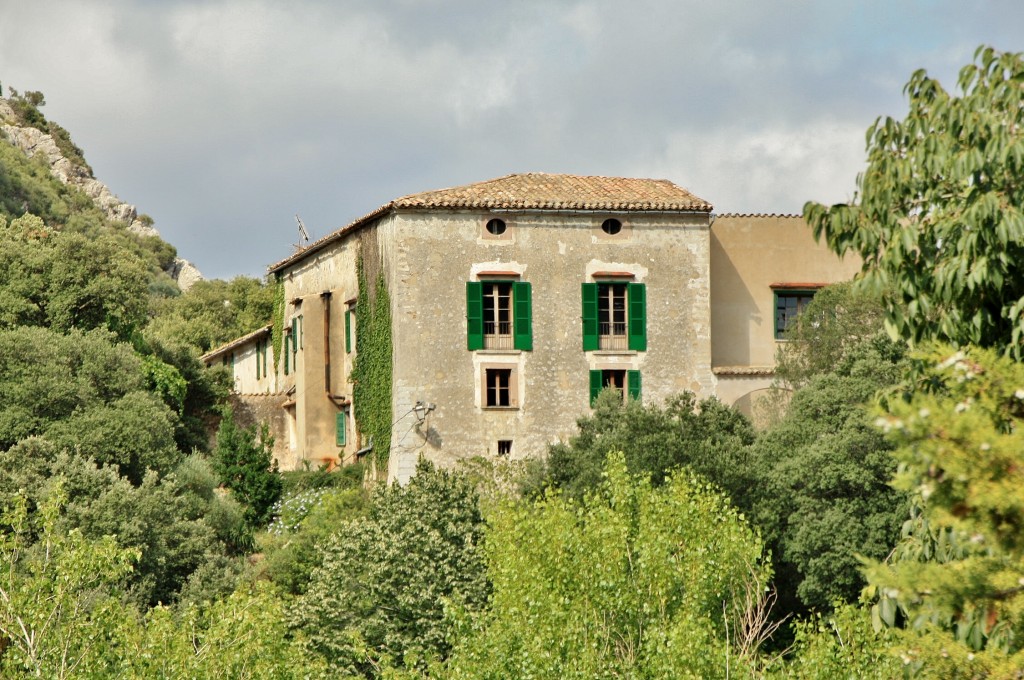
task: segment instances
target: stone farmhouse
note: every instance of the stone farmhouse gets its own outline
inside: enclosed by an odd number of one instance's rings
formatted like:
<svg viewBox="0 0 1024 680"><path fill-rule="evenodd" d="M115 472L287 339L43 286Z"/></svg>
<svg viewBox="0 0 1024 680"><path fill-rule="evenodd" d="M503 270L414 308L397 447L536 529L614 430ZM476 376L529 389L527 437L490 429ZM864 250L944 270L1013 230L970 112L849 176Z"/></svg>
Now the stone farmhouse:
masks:
<svg viewBox="0 0 1024 680"><path fill-rule="evenodd" d="M276 454L283 469L350 463L382 444L369 441L357 418L352 376L360 352L369 352L368 338L358 339L357 305L374 298L377 280L385 285L389 302L386 313L391 339L388 479L408 480L420 455L443 465L471 456L534 457L544 455L548 444L571 435L598 392L608 388L653 404L684 390L718 398L747 412L772 380L775 351L785 328L821 285L851 278L861 263L840 259L815 242L801 218L792 216L713 214L711 204L669 181L530 173L398 198L268 267L283 294L282 318L203 356L207 364L231 364L239 397L255 417L270 421L277 438ZM274 358L273 325L279 324L281 357Z"/></svg>

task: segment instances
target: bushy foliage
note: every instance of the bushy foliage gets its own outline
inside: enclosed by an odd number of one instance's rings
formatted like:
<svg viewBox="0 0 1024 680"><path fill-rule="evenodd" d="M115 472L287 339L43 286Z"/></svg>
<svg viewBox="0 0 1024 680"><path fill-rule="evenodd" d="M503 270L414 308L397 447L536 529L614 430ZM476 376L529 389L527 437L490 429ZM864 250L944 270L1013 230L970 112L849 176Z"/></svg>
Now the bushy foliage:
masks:
<svg viewBox="0 0 1024 680"><path fill-rule="evenodd" d="M65 335L41 328L21 327L11 330L0 330L0 451L29 436L44 436L62 448L103 463L118 464L122 473L138 483L148 468L167 473L181 459L174 442L175 414L158 398L146 391L147 383L141 360L127 344L114 344L114 337L108 331L96 330L84 333L74 330Z"/></svg>
<svg viewBox="0 0 1024 680"><path fill-rule="evenodd" d="M107 328L125 340L145 324L149 283L157 273L156 262L146 257L137 243L130 243L130 237L109 227L90 228L95 233L80 233L68 228L52 229L36 216L27 213L9 223L0 215L0 320L0 329L23 325L43 326L63 332L73 329Z"/></svg>
<svg viewBox="0 0 1024 680"><path fill-rule="evenodd" d="M24 497L4 514L0 538L0 673L4 678L43 677L56 679L90 677L146 678L161 677L304 678L321 676L323 665L303 654L301 645L284 626L283 602L270 587L256 587L201 605L187 605L175 610L160 605L143 614L123 600L119 585L131 570L138 552L117 547L113 537L89 540L79 530L63 531L58 528L63 495L59 485L41 508L42 521L36 530L30 528Z"/></svg>
<svg viewBox="0 0 1024 680"><path fill-rule="evenodd" d="M445 617L445 605L458 605L474 611L484 605L488 590L480 547L483 525L474 490L463 476L420 462L416 474L406 486L378 487L373 494L367 518L343 522L324 544L322 565L313 572L307 592L297 600L292 616L294 624L308 637L310 651L326 659L337 673L353 673L370 676L380 664L415 667L447 656L452 625Z"/></svg>
<svg viewBox="0 0 1024 680"><path fill-rule="evenodd" d="M783 420L760 436L751 451L755 484L736 500L748 510L772 549L782 609L793 612L812 607L827 610L834 601L855 602L864 584L858 556L883 558L897 541L907 506L906 496L892 489L888 483L895 469L890 446L871 423L868 408L878 390L895 381L901 365L892 361L890 340L875 336L848 351L844 363L836 371L811 378L807 385L795 393Z"/></svg>
<svg viewBox="0 0 1024 680"><path fill-rule="evenodd" d="M46 439L26 439L0 456L0 507L14 503L20 497L24 497L28 511L27 522L33 527L42 520L34 511L60 488L65 498L65 508L53 527L64 532L80 531L86 539L97 540L111 535L119 547L136 551L135 568L121 585L136 603L144 606L175 601L180 590L198 569L209 561L232 554L232 538L242 525L241 510L233 508L232 500L216 496L212 493L212 475L198 485L194 477L187 486L174 475L161 479L151 472L137 485L120 476L114 466L98 466L94 461L59 453Z"/></svg>
<svg viewBox="0 0 1024 680"><path fill-rule="evenodd" d="M810 202L804 207L804 217L837 254L852 252L863 258L862 285L883 294L888 325L894 334L914 343L929 338L956 343L994 347L1019 359L1023 357L1024 307L1024 279L1020 265L1024 258L1024 149L1024 56L980 47L973 62L960 71L957 94L952 95L922 70L915 72L904 89L910 108L905 119L879 118L868 131L868 168L859 176L857 201L828 207Z"/></svg>
<svg viewBox="0 0 1024 680"><path fill-rule="evenodd" d="M828 614L816 613L795 624L795 641L784 664L777 662L765 676L769 678L790 678L796 680L832 680L836 678L848 678L890 680L904 675L907 665L893 650L898 638L892 631L875 629L871 621L870 613L865 607L851 604L841 604Z"/></svg>
<svg viewBox="0 0 1024 680"><path fill-rule="evenodd" d="M845 365L862 353L865 341L872 340L874 345L880 352L887 344L891 344L891 353L901 354L904 343L896 341L887 341L884 326L885 311L880 295L860 289L849 281L830 285L818 291L810 303L799 316L796 324L787 329L786 342L779 345L777 354L776 378L788 387L797 389L805 385L814 376L832 372L849 373Z"/></svg>
<svg viewBox="0 0 1024 680"><path fill-rule="evenodd" d="M670 470L683 465L710 479L730 493L739 493L749 485L745 476L749 466L747 451L755 436L752 426L742 414L712 398L698 401L692 393L683 393L669 400L665 407L641 404L635 400L623 400L614 390L605 390L595 402L592 415L578 419L579 433L566 443L553 444L549 450L547 464L550 483L576 499L601 484L606 457L612 451L623 452L630 473L647 475L656 485L663 482Z"/></svg>
<svg viewBox="0 0 1024 680"><path fill-rule="evenodd" d="M345 522L355 521L367 515L369 503L367 491L360 486L346 488L326 487L296 491L283 497L273 508L274 517L266 534L260 537L260 547L264 555L260 572L289 594L300 594L307 591L313 572L323 564L324 554L318 547L329 539Z"/></svg>
<svg viewBox="0 0 1024 680"><path fill-rule="evenodd" d="M605 481L579 503L555 493L535 503L513 501L491 516L485 544L487 572L494 586L489 611L464 619L445 678L608 678L621 677L702 678L746 677L753 669L753 658L737 651L757 633L739 623L747 609L740 603L748 585L762 595L769 568L762 560L762 544L723 495L684 472L671 476L657 489L646 479L630 476L621 453L608 459Z"/></svg>
<svg viewBox="0 0 1024 680"><path fill-rule="evenodd" d="M213 461L214 468L223 483L246 508L245 515L247 523L254 529L264 527L270 518L273 506L281 496L282 481L277 469L277 463L273 456L273 441L267 426L243 428L236 423L232 409L225 407L218 432Z"/></svg>
<svg viewBox="0 0 1024 680"><path fill-rule="evenodd" d="M894 485L918 498L918 510L904 528L904 538L889 562L875 563L868 571L869 580L879 599L872 612L878 625L906 624L901 646L914 668L932 676L1010 677L1024 666L1024 522L1024 497L1021 493L1024 466L1024 365L1000 358L994 350L937 348L920 355L923 367L910 400L891 400L877 421L895 447L894 455L900 466Z"/></svg>
<svg viewBox="0 0 1024 680"><path fill-rule="evenodd" d="M111 642L107 633L118 626L125 614L116 597L116 583L128 574L137 555L135 551L118 548L113 536L90 542L77 530L66 533L57 529L59 511L64 499L59 486L41 510L40 537L35 541L25 498L15 498L0 520L0 675L6 678L27 677L63 678L112 676L114 668L110 658Z"/></svg>
<svg viewBox="0 0 1024 680"><path fill-rule="evenodd" d="M274 288L254 278L239 276L229 281L219 280L207 280L196 282L187 292L175 297L165 297L152 302L151 314L153 318L147 330L147 336L164 343L185 343L203 352L267 325L272 320L273 296Z"/></svg>

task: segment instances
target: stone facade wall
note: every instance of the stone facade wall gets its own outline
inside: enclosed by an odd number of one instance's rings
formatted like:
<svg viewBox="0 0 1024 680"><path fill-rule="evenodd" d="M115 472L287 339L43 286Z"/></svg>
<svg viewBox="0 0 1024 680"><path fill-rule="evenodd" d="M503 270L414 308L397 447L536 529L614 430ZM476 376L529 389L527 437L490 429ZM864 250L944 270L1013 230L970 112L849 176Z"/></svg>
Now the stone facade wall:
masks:
<svg viewBox="0 0 1024 680"><path fill-rule="evenodd" d="M361 447L350 407L345 402L351 402L352 385L349 379L355 356L355 323L351 324L351 352L346 352L345 333L345 312L353 308L346 304L358 296L358 282L356 264L364 239L372 238L374 227L369 227L302 260L282 272L286 300L284 321L286 329L292 329L292 318L298 318L299 341L297 350L289 354L289 374L285 377L283 357L278 367L283 392L289 393L291 405L285 409L290 430L289 444L290 456L298 462L315 466L354 462L356 451ZM338 413L345 413L346 445L337 446ZM324 368L329 359L329 372ZM379 260L379 254L370 257Z"/></svg>
<svg viewBox="0 0 1024 680"><path fill-rule="evenodd" d="M715 381L711 371L711 330L708 215L615 215L623 221L624 231L614 238L603 234L599 225L610 215L585 213L500 214L460 212L400 213L387 240L390 249L395 361L393 398L395 418L389 478L404 481L411 475L419 454L444 466L474 455L495 456L498 440L512 440L512 458L545 456L547 445L573 433L577 418L589 412L589 370L619 368L641 371L643 401L656 402L685 389L706 396L714 393ZM532 286L533 350L467 350L466 283L489 271L513 271ZM647 351L582 351L581 283L594 281L594 274L609 271L631 273L634 281L647 284ZM513 366L519 402L516 409L482 408L482 369L485 364ZM503 238L490 237L483 225L495 215L505 220L509 228ZM411 411L417 400L437 407L420 422Z"/></svg>
<svg viewBox="0 0 1024 680"><path fill-rule="evenodd" d="M230 401L239 425L244 427L257 426L266 422L274 439L274 457L278 463L279 469L286 470L301 469L300 461L294 459L288 446L288 427L285 410L280 407L284 398L279 394L245 395L236 394L231 396Z"/></svg>

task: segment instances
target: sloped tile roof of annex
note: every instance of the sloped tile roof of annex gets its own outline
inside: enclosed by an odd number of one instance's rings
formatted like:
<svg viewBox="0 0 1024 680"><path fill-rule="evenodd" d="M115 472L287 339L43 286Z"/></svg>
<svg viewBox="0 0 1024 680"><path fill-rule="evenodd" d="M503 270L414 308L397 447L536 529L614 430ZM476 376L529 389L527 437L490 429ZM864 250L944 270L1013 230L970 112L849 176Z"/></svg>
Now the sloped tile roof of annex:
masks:
<svg viewBox="0 0 1024 680"><path fill-rule="evenodd" d="M268 272L274 272L302 259L350 233L393 211L450 209L566 211L711 212L713 205L666 179L650 179L539 173L521 173L467 185L418 193L397 198L309 245L291 256L268 267Z"/></svg>

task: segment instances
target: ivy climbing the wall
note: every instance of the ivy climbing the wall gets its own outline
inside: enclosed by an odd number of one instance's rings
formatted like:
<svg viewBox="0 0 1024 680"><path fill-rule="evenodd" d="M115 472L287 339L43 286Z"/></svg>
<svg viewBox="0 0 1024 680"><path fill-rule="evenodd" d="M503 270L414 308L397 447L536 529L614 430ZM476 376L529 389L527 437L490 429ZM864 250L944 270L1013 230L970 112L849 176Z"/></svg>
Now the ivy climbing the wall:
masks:
<svg viewBox="0 0 1024 680"><path fill-rule="evenodd" d="M357 259L357 269L359 290L355 312L356 330L356 355L351 376L353 383L353 402L354 416L365 444L372 438L374 450L373 459L378 475L386 471L389 457L393 416L392 403L392 331L389 293L382 272L378 274L371 297L371 286L367 278L362 258Z"/></svg>
<svg viewBox="0 0 1024 680"><path fill-rule="evenodd" d="M283 333L285 306L285 291L283 279L279 272L275 276L274 286L272 336L274 369L275 367L275 374L278 370L279 359L282 355Z"/></svg>

